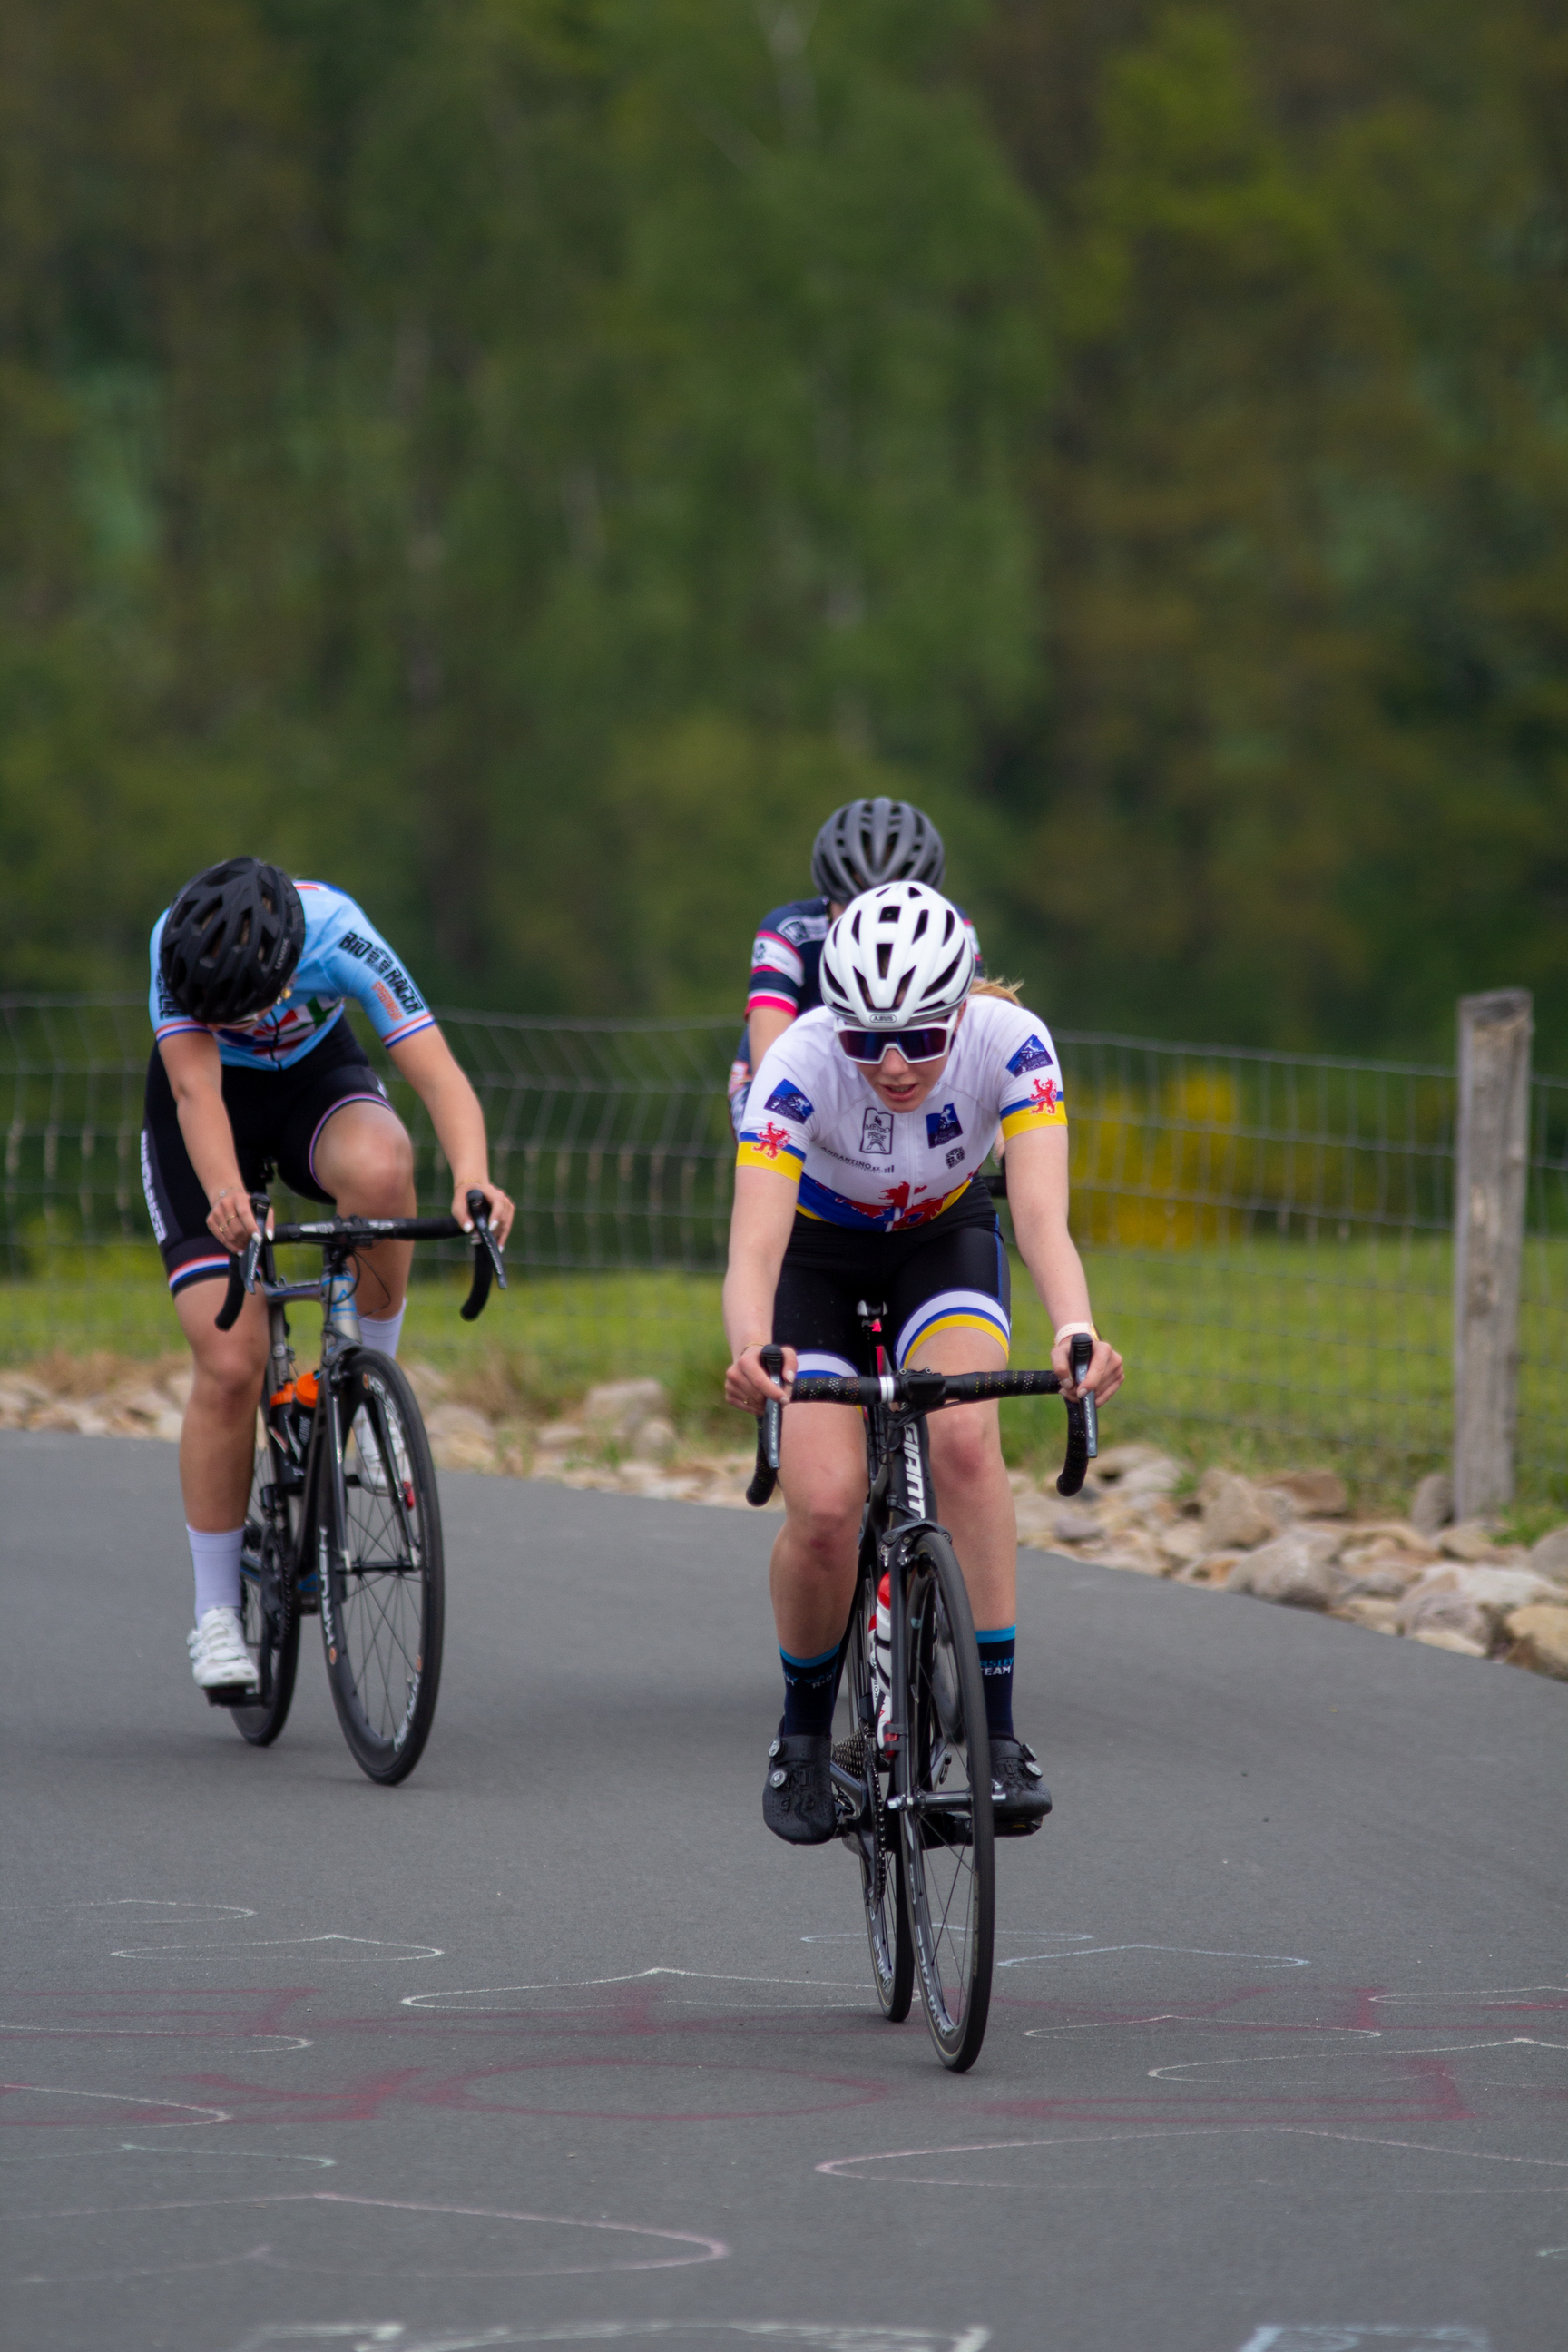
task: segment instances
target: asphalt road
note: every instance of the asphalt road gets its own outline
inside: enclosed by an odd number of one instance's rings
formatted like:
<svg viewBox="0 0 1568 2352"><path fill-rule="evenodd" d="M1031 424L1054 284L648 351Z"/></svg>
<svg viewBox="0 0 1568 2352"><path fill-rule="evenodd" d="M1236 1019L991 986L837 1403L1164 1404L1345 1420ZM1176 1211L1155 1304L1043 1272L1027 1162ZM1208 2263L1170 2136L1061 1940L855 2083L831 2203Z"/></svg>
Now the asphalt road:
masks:
<svg viewBox="0 0 1568 2352"><path fill-rule="evenodd" d="M3 1435L5 2133L0 2335L21 2352L260 2352L271 2347L655 2343L672 2352L1560 2352L1568 2336L1568 1979L1563 1962L1568 1687L1269 1606L1026 1554L1020 1603L1020 1724L1046 1756L1058 1809L1040 1839L1003 1850L999 1994L981 2064L963 2080L941 2071L919 2018L889 2029L870 2000L854 1868L843 1851L791 1853L761 1827L763 1754L778 1706L763 1572L771 1524L748 1515L447 1475L451 1630L434 1739L405 1789L373 1789L342 1745L310 1624L293 1719L278 1748L255 1753L193 1691L183 1650L190 1599L172 1449L131 1441Z"/></svg>

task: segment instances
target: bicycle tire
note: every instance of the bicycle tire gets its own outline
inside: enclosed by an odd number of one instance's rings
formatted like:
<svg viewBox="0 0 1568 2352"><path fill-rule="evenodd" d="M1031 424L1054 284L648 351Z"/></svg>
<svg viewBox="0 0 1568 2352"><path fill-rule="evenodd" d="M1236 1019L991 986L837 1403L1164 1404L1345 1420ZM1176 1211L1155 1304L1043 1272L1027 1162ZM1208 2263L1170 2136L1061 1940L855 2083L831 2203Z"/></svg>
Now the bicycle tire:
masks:
<svg viewBox="0 0 1568 2352"><path fill-rule="evenodd" d="M258 1703L230 1709L237 1727L248 1744L263 1748L273 1743L285 1727L296 1685L300 1617L295 1588L294 1535L290 1516L274 1480L275 1460L271 1440L264 1429L257 1451L250 1499L247 1512L241 1554L241 1619L246 1642L258 1664L261 1694Z"/></svg>
<svg viewBox="0 0 1568 2352"><path fill-rule="evenodd" d="M928 2026L944 2066L960 2073L974 2063L984 2039L991 1995L994 1935L994 1855L989 1748L984 1688L970 1604L956 1555L942 1531L927 1528L914 1541L906 1570L905 1644L909 1680L909 1742L898 1760L899 1814L910 1927Z"/></svg>
<svg viewBox="0 0 1568 2352"><path fill-rule="evenodd" d="M323 1461L319 1499L324 1531L321 1622L331 1690L344 1738L362 1770L383 1786L404 1780L418 1762L431 1729L438 1691L444 1637L444 1559L438 1497L428 1442L414 1391L395 1361L374 1349L353 1352L337 1381L343 1454L344 1526L336 1528L334 1465ZM361 1453L363 1431L372 1438L369 1457Z"/></svg>
<svg viewBox="0 0 1568 2352"><path fill-rule="evenodd" d="M914 1956L904 1897L904 1873L900 1841L890 1834L876 1746L876 1702L871 1682L868 1619L875 1585L861 1581L853 1608L846 1667L847 1696L851 1717L848 1739L834 1748L834 1761L858 1780L860 1792L860 1813L842 1832L858 1864L874 1987L883 2014L894 2024L908 2019L913 1996Z"/></svg>

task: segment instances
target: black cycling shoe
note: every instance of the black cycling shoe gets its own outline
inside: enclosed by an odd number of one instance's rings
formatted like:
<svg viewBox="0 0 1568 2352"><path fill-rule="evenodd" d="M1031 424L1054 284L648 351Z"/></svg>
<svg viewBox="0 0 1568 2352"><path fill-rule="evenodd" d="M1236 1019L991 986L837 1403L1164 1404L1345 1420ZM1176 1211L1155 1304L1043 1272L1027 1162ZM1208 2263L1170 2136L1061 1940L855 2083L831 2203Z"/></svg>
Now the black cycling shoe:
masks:
<svg viewBox="0 0 1568 2352"><path fill-rule="evenodd" d="M786 1734L781 1731L769 1747L769 1769L763 1793L763 1819L770 1832L788 1843L813 1846L832 1841L837 1832L837 1810L831 1776L831 1739L828 1734Z"/></svg>
<svg viewBox="0 0 1568 2352"><path fill-rule="evenodd" d="M1052 1809L1052 1799L1044 1783L1042 1769L1027 1744L1011 1737L990 1739L994 1832L998 1836L1024 1836L1036 1832Z"/></svg>

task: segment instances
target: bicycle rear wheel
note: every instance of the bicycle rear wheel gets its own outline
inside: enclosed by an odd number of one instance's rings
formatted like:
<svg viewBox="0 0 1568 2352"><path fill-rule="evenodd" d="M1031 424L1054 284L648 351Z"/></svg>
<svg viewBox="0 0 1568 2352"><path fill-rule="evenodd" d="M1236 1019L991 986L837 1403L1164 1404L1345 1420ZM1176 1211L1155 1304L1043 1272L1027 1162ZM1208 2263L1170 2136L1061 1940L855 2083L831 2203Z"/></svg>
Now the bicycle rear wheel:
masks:
<svg viewBox="0 0 1568 2352"><path fill-rule="evenodd" d="M231 1708L236 1726L249 1744L270 1745L284 1728L295 1688L300 1622L294 1586L294 1536L286 1499L277 1479L277 1457L270 1436L263 1423L245 1524L241 1559L241 1618L245 1642L257 1664L260 1687L258 1703Z"/></svg>
<svg viewBox="0 0 1568 2352"><path fill-rule="evenodd" d="M858 1810L841 1834L858 1862L874 1984L880 2007L889 2021L900 2022L908 2017L912 1999L914 1957L903 1896L903 1864L899 1841L890 1837L876 1744L876 1703L871 1683L867 1601L872 1587L860 1583L854 1604L846 1666L847 1695L850 1714L849 1736L834 1748L834 1764L855 1782L854 1794L843 1790L844 1802L856 1802Z"/></svg>
<svg viewBox="0 0 1568 2352"><path fill-rule="evenodd" d="M900 1833L910 1927L928 2024L943 2063L956 2072L972 2066L984 2039L993 1980L994 1889L990 1757L983 1684L970 1605L956 1556L946 1537L934 1529L919 1537L906 1572L905 1642L909 1681L910 1743L898 1770Z"/></svg>
<svg viewBox="0 0 1568 2352"><path fill-rule="evenodd" d="M430 1732L438 1690L444 1632L444 1563L439 1507L428 1444L414 1391L395 1361L374 1350L359 1349L351 1358L338 1390L343 1451L344 1524L328 1544L321 1604L322 1633L332 1698L349 1748L366 1776L384 1785L398 1782L415 1769ZM323 1515L335 1517L329 1462L320 1497Z"/></svg>

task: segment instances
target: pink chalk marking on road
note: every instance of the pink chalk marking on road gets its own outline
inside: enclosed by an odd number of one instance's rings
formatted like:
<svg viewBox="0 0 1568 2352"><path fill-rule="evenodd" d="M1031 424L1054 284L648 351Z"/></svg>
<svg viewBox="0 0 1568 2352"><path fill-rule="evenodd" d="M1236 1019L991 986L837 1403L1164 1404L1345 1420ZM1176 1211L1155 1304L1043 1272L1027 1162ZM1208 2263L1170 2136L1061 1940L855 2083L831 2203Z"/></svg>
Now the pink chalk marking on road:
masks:
<svg viewBox="0 0 1568 2352"><path fill-rule="evenodd" d="M692 2062L609 2054L515 2060L435 2078L420 2067L406 2067L356 2079L333 2089L300 2091L247 2084L224 2075L203 2074L185 2078L192 2085L219 2091L234 2104L231 2111L254 2123L270 2114L308 2116L312 2121L359 2122L375 2120L387 2106L426 2105L474 2114L539 2115L575 2120L668 2124L745 2121L829 2113L884 2101L895 2095L891 2086L880 2082L742 2062L704 2062L700 2070L707 2075L771 2076L848 2095L824 2099L756 2106L686 2109L596 2108L539 2103L490 2100L476 2096L471 2085L507 2076L610 2070L649 2074L689 2074Z"/></svg>

